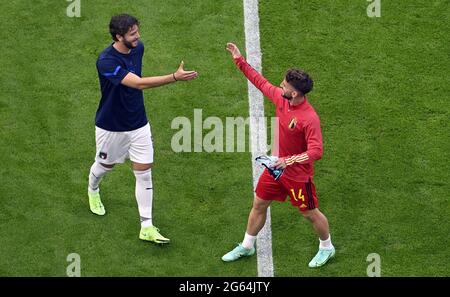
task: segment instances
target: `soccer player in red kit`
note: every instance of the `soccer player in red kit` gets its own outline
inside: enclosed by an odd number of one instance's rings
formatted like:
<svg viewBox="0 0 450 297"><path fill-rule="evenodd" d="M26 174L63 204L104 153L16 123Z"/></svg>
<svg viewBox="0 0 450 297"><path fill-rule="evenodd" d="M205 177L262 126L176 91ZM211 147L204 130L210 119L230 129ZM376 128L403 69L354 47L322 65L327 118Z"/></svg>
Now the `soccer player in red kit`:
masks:
<svg viewBox="0 0 450 297"><path fill-rule="evenodd" d="M255 252L255 243L257 234L264 226L266 219L266 211L272 201L284 201L288 195L292 205L298 208L300 212L307 220L311 222L315 231L319 237L319 250L308 266L312 268L323 266L335 253L335 249L331 242L328 220L318 208L318 201L313 180L314 171L313 162L321 158L323 152L322 137L319 117L305 95L312 90L313 82L309 75L302 70L290 69L279 87L272 85L260 74L250 66L242 56L237 46L232 43L228 43L226 48L231 54L237 66L254 86L276 105L276 115L279 121L278 135L279 139L279 157L272 166L276 169L284 169L283 174L277 180L265 169L258 182L252 208L249 215L247 227L243 242L231 251L223 256L222 260L227 262L234 261L244 256L252 256Z"/></svg>

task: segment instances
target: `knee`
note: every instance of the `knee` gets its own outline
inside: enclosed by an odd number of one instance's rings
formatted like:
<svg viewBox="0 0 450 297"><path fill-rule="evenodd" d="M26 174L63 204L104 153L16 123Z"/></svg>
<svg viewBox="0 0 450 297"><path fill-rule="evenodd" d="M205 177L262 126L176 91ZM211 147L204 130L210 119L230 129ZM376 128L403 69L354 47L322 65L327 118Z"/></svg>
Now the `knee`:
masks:
<svg viewBox="0 0 450 297"><path fill-rule="evenodd" d="M306 219L311 222L314 222L315 221L317 216L316 217L316 213L312 210L307 211L301 212L301 213L305 219Z"/></svg>
<svg viewBox="0 0 450 297"><path fill-rule="evenodd" d="M253 205L252 209L255 211L259 213L264 213L266 212L269 205L270 205L270 201L266 201L255 197L253 204Z"/></svg>
<svg viewBox="0 0 450 297"><path fill-rule="evenodd" d="M308 220L313 223L320 221L327 221L326 217L316 208L317 209L310 210L303 212L302 213L303 216Z"/></svg>
<svg viewBox="0 0 450 297"><path fill-rule="evenodd" d="M149 170L153 167L153 163L145 164L138 163L134 163L132 164L133 170L138 171L145 171Z"/></svg>

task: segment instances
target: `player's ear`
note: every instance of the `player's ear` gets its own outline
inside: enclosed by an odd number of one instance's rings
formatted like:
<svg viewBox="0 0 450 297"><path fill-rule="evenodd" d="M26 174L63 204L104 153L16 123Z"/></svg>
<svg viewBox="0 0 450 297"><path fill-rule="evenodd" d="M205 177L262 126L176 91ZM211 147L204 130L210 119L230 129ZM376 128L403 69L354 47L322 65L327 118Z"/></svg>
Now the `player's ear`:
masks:
<svg viewBox="0 0 450 297"><path fill-rule="evenodd" d="M116 34L116 39L121 42L123 40L123 36L122 36L118 34Z"/></svg>
<svg viewBox="0 0 450 297"><path fill-rule="evenodd" d="M298 97L303 97L304 95L302 92L298 91L294 91L295 95L293 93L293 97L300 96Z"/></svg>

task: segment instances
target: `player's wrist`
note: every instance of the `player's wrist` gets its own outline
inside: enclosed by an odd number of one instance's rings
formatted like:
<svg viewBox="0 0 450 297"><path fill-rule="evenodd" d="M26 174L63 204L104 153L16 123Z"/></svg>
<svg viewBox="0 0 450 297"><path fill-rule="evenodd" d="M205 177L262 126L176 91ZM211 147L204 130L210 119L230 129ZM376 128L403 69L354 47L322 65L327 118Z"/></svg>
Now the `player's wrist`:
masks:
<svg viewBox="0 0 450 297"><path fill-rule="evenodd" d="M172 75L175 83L176 82L178 81L175 75L175 73L172 73Z"/></svg>

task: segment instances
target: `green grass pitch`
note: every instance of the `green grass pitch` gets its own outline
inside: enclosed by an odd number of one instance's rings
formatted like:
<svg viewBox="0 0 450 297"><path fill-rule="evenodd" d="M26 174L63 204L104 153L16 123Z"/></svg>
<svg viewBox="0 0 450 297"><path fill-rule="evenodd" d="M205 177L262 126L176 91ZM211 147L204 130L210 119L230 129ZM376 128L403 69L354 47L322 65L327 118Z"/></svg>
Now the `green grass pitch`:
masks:
<svg viewBox="0 0 450 297"><path fill-rule="evenodd" d="M67 254L80 254L82 276L257 276L256 256L233 263L223 264L220 257L242 239L253 196L250 153L175 153L171 148L171 120L179 115L193 119L194 109L202 109L203 117L215 116L220 118L248 116L247 84L224 48L226 41L233 41L245 50L243 5L241 0L213 1L206 0L98 1L81 0L81 18L66 17L67 1L13 0L1 3L2 35L0 111L0 276L66 276ZM329 264L318 270L310 270L306 264L316 252L318 241L310 225L288 203L272 205L273 256L276 276L366 276L368 253L380 254L382 276L449 276L450 193L450 68L449 1L381 1L381 18L369 18L366 13L367 0L344 0L328 1L264 0L259 5L263 74L276 85L289 67L299 67L309 71L316 83L309 99L320 115L324 139L324 156L316 165L316 183L321 209L328 217L337 255ZM145 91L147 113L151 123L155 146L154 189L154 223L174 242L161 248L138 240L139 218L134 193L134 178L129 163L117 167L102 183L102 195L107 211L106 217L96 217L89 212L86 192L88 171L95 155L94 118L100 95L95 62L98 54L111 42L107 26L111 15L123 12L132 13L140 19L142 39L146 47L142 73L147 76L171 73L183 59L187 69L196 69L201 76L196 80ZM266 116L274 115L274 108L266 101Z"/></svg>

